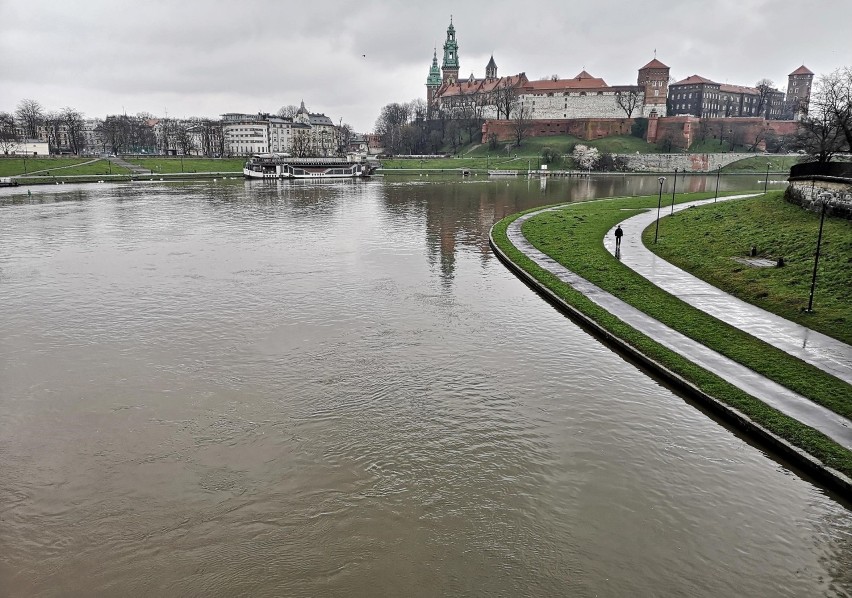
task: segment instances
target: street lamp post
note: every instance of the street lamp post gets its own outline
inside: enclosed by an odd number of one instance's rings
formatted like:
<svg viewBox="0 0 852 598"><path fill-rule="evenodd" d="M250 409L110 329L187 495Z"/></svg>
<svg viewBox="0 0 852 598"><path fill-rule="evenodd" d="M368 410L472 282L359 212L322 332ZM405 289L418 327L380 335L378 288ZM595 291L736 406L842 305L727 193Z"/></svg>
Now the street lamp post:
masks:
<svg viewBox="0 0 852 598"><path fill-rule="evenodd" d="M718 196L719 182L721 171L721 165L720 165L717 171L716 187L714 199L714 204L717 200Z"/></svg>
<svg viewBox="0 0 852 598"><path fill-rule="evenodd" d="M673 184L672 198L671 211L672 216L673 214L675 202L675 194L677 179L678 168L676 166L675 170L675 174Z"/></svg>
<svg viewBox="0 0 852 598"><path fill-rule="evenodd" d="M665 177L659 177L658 179L660 187L659 188L659 195L657 217L656 222L654 243L656 244L658 239L659 219L661 205L662 191L663 185L666 179Z"/></svg>
<svg viewBox="0 0 852 598"><path fill-rule="evenodd" d="M809 301L807 311L810 312L812 311L813 300L815 288L815 284L817 275L817 270L820 253L821 241L823 229L826 201L832 196L828 193L820 193L821 205L821 210L819 230L812 277L812 281L810 290Z"/></svg>
<svg viewBox="0 0 852 598"><path fill-rule="evenodd" d="M185 172L184 171L183 157L183 153L180 154L181 169L181 173Z"/></svg>
<svg viewBox="0 0 852 598"><path fill-rule="evenodd" d="M764 194L768 193L767 192L768 181L769 171L771 163L767 162L766 174L764 188Z"/></svg>

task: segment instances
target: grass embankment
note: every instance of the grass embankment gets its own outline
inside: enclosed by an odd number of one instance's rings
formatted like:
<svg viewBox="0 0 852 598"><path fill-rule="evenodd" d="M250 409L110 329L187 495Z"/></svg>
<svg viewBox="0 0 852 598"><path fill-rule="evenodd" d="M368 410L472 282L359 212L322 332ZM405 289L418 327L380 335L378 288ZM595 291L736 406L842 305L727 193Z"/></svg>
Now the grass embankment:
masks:
<svg viewBox="0 0 852 598"><path fill-rule="evenodd" d="M510 154L527 157L539 157L545 147L550 147L565 155L570 154L576 144L580 144L596 148L602 153L657 153L661 150L655 145L633 136L611 136L589 141L569 135L558 135L542 137L532 137L525 139L519 148L511 147ZM471 156L478 156L506 154L503 143L498 150L491 150L487 144L482 144L464 155Z"/></svg>
<svg viewBox="0 0 852 598"><path fill-rule="evenodd" d="M616 260L604 247L601 240L608 230L636 209L655 207L657 197L643 197L579 203L534 217L524 225L524 233L534 245L570 269L623 300L673 328L752 369L847 417L852 416L852 388L847 384L693 308L658 288ZM707 371L634 329L535 264L510 244L505 234L508 224L521 214L516 214L499 222L494 229L495 242L512 260L568 303L620 338L717 399L739 410L756 422L830 466L848 475L852 475L852 453L818 432L766 405L715 374ZM677 197L678 202L700 199L710 194L685 194Z"/></svg>
<svg viewBox="0 0 852 598"><path fill-rule="evenodd" d="M51 157L39 158L16 158L0 158L0 176L18 176L51 177L77 176L84 175L89 176L106 175L110 174L110 165L106 159L82 158ZM111 174L128 174L128 170L113 164Z"/></svg>
<svg viewBox="0 0 852 598"><path fill-rule="evenodd" d="M180 157L144 158L135 158L127 157L125 161L142 167L156 174L190 173L213 172L242 173L243 168L246 158L225 158L221 159L184 157L181 161Z"/></svg>
<svg viewBox="0 0 852 598"><path fill-rule="evenodd" d="M477 170L514 170L526 172L528 168L536 169L538 164L538 158L491 156L493 157L470 158L466 157L452 158L404 159L382 159L381 162L383 171L396 169L433 170L456 170L460 169Z"/></svg>
<svg viewBox="0 0 852 598"><path fill-rule="evenodd" d="M677 213L661 221L661 234L656 245L650 242L654 232L646 230L643 239L651 250L681 268L739 298L780 316L852 345L852 318L849 301L852 294L852 221L829 217L825 220L814 300L814 312L806 312L812 276L820 216L783 201L782 192L771 192L766 196L744 200L711 204ZM772 259L784 258L785 267L752 267L732 258L748 258L751 246L756 246L758 257Z"/></svg>
<svg viewBox="0 0 852 598"><path fill-rule="evenodd" d="M563 155L570 155L575 145L580 144L595 147L602 153L658 153L660 148L639 138L628 136L617 136L588 141L569 135L557 135L559 136L533 137L525 139L520 147L511 147L507 152L505 143L501 143L498 149L490 149L487 144L480 144L468 150L461 150L458 158L398 159L382 159L383 169L434 169L513 170L525 171L529 168L537 169L541 163L539 159L545 146L551 148ZM571 159L563 159L560 164L551 165L550 169L576 169Z"/></svg>
<svg viewBox="0 0 852 598"><path fill-rule="evenodd" d="M766 173L768 163L770 175L780 173L789 174L790 168L802 159L798 156L788 156L758 155L737 161L722 167L722 173L727 174L743 172L756 173Z"/></svg>

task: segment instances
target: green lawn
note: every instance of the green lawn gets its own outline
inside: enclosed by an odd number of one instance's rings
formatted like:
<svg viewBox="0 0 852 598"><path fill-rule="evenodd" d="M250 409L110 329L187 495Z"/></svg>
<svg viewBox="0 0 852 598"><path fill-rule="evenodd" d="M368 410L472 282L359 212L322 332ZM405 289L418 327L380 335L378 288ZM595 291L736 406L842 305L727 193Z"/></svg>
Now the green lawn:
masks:
<svg viewBox="0 0 852 598"><path fill-rule="evenodd" d="M535 246L567 267L611 293L671 327L760 373L847 417L852 416L852 388L847 384L691 307L653 285L615 259L604 247L601 240L608 230L636 209L656 206L657 197L646 197L579 203L534 217L525 224L524 233ZM495 228L495 240L511 258L561 297L610 331L712 395L746 413L749 417L823 461L848 475L852 474L852 454L821 434L776 411L715 375L704 370L628 326L531 262L510 245L505 237L506 226L517 214L500 222ZM685 194L677 197L678 202L699 199L705 194Z"/></svg>
<svg viewBox="0 0 852 598"><path fill-rule="evenodd" d="M212 172L242 173L246 158L227 158L221 159L184 157L182 161L179 157L161 157L159 158L125 158L127 162L138 165L146 169L151 170L156 174L171 173L189 173Z"/></svg>
<svg viewBox="0 0 852 598"><path fill-rule="evenodd" d="M722 168L723 173L749 172L760 173L765 173L769 163L769 173L779 173L777 172L789 173L791 166L799 162L801 158L797 156L789 156L759 155L747 158L732 163Z"/></svg>
<svg viewBox="0 0 852 598"><path fill-rule="evenodd" d="M398 169L470 169L482 170L491 169L526 171L530 165L533 169L537 168L538 160L537 156L529 157L517 157L493 156L489 158L483 157L446 158L412 159L381 159L383 170Z"/></svg>
<svg viewBox="0 0 852 598"><path fill-rule="evenodd" d="M558 135L543 137L532 137L525 139L519 148L511 148L509 154L527 157L539 157L544 147L551 147L563 154L570 154L577 143L598 148L603 153L656 153L660 151L656 145L647 143L642 139L631 136L613 136L589 141L568 135ZM468 156L506 155L505 143L501 143L499 150L490 150L487 144L483 144L470 152Z"/></svg>
<svg viewBox="0 0 852 598"><path fill-rule="evenodd" d="M852 314L849 309L852 292L852 221L838 218L825 218L813 312L802 312L808 303L820 216L783 201L783 192L777 191L752 199L711 204L677 213L661 221L660 236L656 245L649 243L654 231L646 231L644 238L647 246L667 260L735 296L769 311L852 345ZM776 261L783 256L786 266L761 268L745 265L732 259L748 257L751 246L756 246L758 256Z"/></svg>
<svg viewBox="0 0 852 598"><path fill-rule="evenodd" d="M110 174L110 164L105 160L98 160L92 163L93 158L72 158L66 157L25 158L0 158L0 176L29 175L36 172L35 176L53 176L57 177L75 175L102 175ZM112 164L112 174L125 174L130 171Z"/></svg>
<svg viewBox="0 0 852 598"><path fill-rule="evenodd" d="M697 141L692 144L687 152L692 153L718 153L745 152L748 148L745 146L736 144L732 150L729 140L722 143L717 139L706 139L703 141Z"/></svg>

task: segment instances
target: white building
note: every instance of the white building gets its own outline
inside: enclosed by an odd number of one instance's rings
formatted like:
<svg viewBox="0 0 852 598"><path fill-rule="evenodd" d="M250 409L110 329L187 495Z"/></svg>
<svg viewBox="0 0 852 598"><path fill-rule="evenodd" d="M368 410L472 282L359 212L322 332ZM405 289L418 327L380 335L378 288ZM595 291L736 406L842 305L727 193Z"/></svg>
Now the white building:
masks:
<svg viewBox="0 0 852 598"><path fill-rule="evenodd" d="M323 114L308 113L303 102L294 118L279 117L261 113L254 115L238 113L222 114L225 151L230 155L249 155L263 153L288 153L298 156L336 156L338 149L337 131L331 119Z"/></svg>
<svg viewBox="0 0 852 598"><path fill-rule="evenodd" d="M49 154L49 144L45 141L30 139L25 140L15 141L10 144L8 153L9 155L48 156Z"/></svg>

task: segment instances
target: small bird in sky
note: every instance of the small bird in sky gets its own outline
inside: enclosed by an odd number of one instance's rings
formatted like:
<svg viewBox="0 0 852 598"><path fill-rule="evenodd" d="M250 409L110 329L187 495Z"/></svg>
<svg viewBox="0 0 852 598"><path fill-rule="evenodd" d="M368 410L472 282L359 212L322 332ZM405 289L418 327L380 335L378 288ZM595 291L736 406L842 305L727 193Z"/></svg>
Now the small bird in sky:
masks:
<svg viewBox="0 0 852 598"><path fill-rule="evenodd" d="M362 54L362 57L366 58L366 54Z"/></svg>

